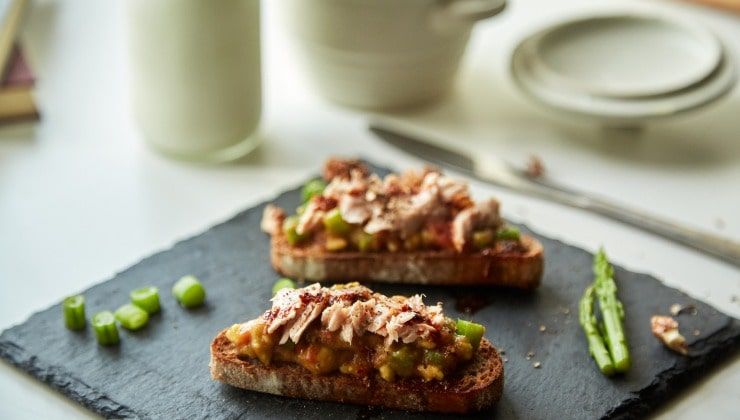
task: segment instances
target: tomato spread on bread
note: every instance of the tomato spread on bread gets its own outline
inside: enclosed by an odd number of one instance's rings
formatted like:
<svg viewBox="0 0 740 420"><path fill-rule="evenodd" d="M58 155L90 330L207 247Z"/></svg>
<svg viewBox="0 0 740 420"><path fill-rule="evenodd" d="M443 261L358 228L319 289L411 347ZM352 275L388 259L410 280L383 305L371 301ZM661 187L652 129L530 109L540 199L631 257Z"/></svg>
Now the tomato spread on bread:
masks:
<svg viewBox="0 0 740 420"><path fill-rule="evenodd" d="M376 375L391 382L399 378L419 378L425 381L443 380L473 358L485 330L484 326L460 320L456 322L444 316L441 304L424 305L421 295L388 297L355 283L342 284L327 288L316 283L300 289L285 288L279 291L272 300L272 307L259 318L228 328L225 335L234 346L239 357L257 359L265 365L285 363L297 364L315 374L329 374L336 373L361 377Z"/></svg>
<svg viewBox="0 0 740 420"><path fill-rule="evenodd" d="M271 205L266 207L262 222L262 229L273 236L283 234L291 246L321 246L327 251L390 252L432 250L451 250L458 253L478 252L489 248L515 250L520 246L518 230L505 225L499 213L499 202L493 198L476 203L471 197L466 183L448 177L434 167L407 171L401 174L389 174L383 178L371 173L362 162L355 160L330 159L325 163L323 174L326 184L318 187L314 183L309 193L304 189L305 202L293 216L287 216L283 210Z"/></svg>

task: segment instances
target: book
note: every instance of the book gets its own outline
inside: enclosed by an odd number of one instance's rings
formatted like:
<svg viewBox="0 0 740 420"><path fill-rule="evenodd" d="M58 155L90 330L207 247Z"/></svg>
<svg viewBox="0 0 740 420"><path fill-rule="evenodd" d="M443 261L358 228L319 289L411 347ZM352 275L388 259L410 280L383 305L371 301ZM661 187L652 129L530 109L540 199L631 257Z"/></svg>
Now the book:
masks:
<svg viewBox="0 0 740 420"><path fill-rule="evenodd" d="M35 82L35 78L20 48L16 45L11 51L7 65L0 84L0 122L5 121L12 121L30 119L36 119L39 115L33 97L33 90Z"/></svg>

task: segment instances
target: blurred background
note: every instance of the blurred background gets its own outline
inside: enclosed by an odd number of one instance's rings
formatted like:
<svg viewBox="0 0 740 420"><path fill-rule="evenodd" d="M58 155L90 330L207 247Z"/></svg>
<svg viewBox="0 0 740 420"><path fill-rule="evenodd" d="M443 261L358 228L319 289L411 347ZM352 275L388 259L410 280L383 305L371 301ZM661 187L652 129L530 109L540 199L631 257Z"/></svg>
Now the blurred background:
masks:
<svg viewBox="0 0 740 420"><path fill-rule="evenodd" d="M367 130L369 117L401 125L470 153L495 155L523 165L535 154L543 162L548 176L568 186L600 194L737 241L740 235L740 92L728 82L724 93L684 114L616 125L561 112L533 99L517 86L511 72L512 55L520 42L535 32L563 20L606 13L659 13L708 29L723 45L724 60L740 63L740 4L732 0L691 2L650 0L510 0L500 14L465 28L443 27L465 46L467 30L473 31L457 72L455 52L440 60L451 67L450 86L404 107L367 94L306 41L319 42L322 34L308 25L328 18L288 0L262 2L261 10L228 0L221 10L184 0L181 19L213 19L214 25L237 8L244 20L231 22L202 48L236 37L243 40L235 53L218 52L239 59L220 63L217 55L199 58L170 38L177 25L170 13L176 2L68 0L29 0L14 39L31 74L20 72L27 94L20 117L2 121L0 137L0 328L7 328L64 296L107 278L150 253L166 247L308 178L329 155L360 156L397 169L425 163L384 143ZM735 267L660 238L597 216L472 181L474 195L492 194L502 199L504 216L547 235L592 250L603 244L617 264L652 275L735 316L740 316L740 271ZM0 362L0 413L49 418L82 417L90 414ZM665 418L687 418L736 405L740 396L740 363L737 358L665 409ZM223 156L192 145L201 138L179 142L188 134L209 127L209 122L179 121L173 114L222 118L219 110L235 108L243 110L228 117L240 134L237 148ZM379 31L389 35L366 48L414 46L413 39L427 39L410 24L392 38L393 28ZM161 63L169 54L180 59L174 67L193 66L193 73L175 80L171 64ZM413 71L425 87L439 83L424 65ZM196 85L204 103L194 111L187 88ZM372 38L356 34L337 37L361 43ZM391 61L412 53L400 49L389 55ZM347 27L323 25L336 35ZM233 92L217 82L232 78ZM343 83L354 87L327 92ZM196 45L203 38L194 34L189 41Z"/></svg>

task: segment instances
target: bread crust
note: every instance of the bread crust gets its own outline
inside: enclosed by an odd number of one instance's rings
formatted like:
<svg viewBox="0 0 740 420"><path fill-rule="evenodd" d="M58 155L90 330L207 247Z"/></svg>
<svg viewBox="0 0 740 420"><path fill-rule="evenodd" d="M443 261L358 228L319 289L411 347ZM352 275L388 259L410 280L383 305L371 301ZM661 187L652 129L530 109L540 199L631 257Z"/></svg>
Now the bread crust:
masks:
<svg viewBox="0 0 740 420"><path fill-rule="evenodd" d="M271 238L271 262L275 270L285 276L301 280L338 282L363 281L438 285L497 286L531 290L539 286L544 267L543 247L541 243L531 236L521 235L521 249L509 249L504 245L478 252L461 254L454 251L382 252L363 253L359 252L328 252L317 245L291 246L282 234L278 233Z"/></svg>
<svg viewBox="0 0 740 420"><path fill-rule="evenodd" d="M442 381L424 382L420 379L403 379L392 383L375 376L363 379L343 374L315 375L297 365L285 363L265 366L261 362L238 358L234 345L226 338L224 330L218 334L211 344L210 370L213 379L243 389L291 397L367 405L381 406L394 409L456 413L466 413L483 410L491 407L501 398L504 380L503 363L496 350L488 340L483 339L474 359L456 375Z"/></svg>

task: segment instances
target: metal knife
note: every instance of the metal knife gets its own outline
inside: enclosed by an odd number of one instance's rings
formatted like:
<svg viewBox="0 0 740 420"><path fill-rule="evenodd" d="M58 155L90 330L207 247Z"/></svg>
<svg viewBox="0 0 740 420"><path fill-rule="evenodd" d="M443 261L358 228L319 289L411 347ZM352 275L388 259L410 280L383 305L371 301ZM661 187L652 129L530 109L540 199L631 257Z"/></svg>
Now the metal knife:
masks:
<svg viewBox="0 0 740 420"><path fill-rule="evenodd" d="M585 193L561 186L550 181L527 176L524 171L516 168L504 161L491 156L480 156L439 146L419 138L406 129L378 121L371 121L370 130L385 141L413 155L436 164L447 167L489 183L520 193L552 201L572 207L592 212L644 230L713 256L740 268L740 243L673 221L668 220L656 215L612 201L606 198Z"/></svg>

